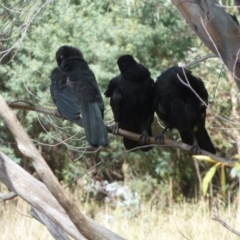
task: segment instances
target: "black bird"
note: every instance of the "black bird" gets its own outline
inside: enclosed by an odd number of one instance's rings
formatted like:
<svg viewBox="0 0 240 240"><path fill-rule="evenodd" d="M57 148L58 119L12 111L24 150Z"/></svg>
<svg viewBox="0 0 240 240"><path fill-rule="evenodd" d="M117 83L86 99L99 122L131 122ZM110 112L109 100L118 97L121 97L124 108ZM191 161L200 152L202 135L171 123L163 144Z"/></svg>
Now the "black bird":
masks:
<svg viewBox="0 0 240 240"><path fill-rule="evenodd" d="M144 146L144 142L148 140L149 136L152 136L151 125L153 121L154 113L153 102L154 86L154 82L151 78L150 73L148 69L142 65L136 62L134 58L130 55L123 55L118 59L117 63L120 70L121 74L110 80L110 82L106 91L105 96L110 98L110 104L113 111L115 121L115 125L113 132L117 133L119 128L132 132L136 133L141 134L140 142L131 140L123 137L123 142L126 149L130 150L134 148ZM145 147L140 150L147 151L153 147Z"/></svg>
<svg viewBox="0 0 240 240"><path fill-rule="evenodd" d="M164 143L164 134L167 129L176 128L179 132L183 143L185 143L193 146L190 152L191 154L195 154L199 146L202 149L215 154L215 149L205 127L206 110L208 103L208 93L202 80L192 75L190 71L180 67L171 67L162 73L157 79L155 85L154 104L155 110L159 118L164 122L166 126L162 133L155 139L161 143ZM202 100L202 101L195 95L197 94Z"/></svg>
<svg viewBox="0 0 240 240"><path fill-rule="evenodd" d="M62 46L57 50L56 55L56 60L61 70L66 74L67 78L66 85L67 89L64 95L65 101L69 97L70 99L69 104L75 102L71 99L77 97L77 107L71 106L77 111L66 112L66 116L64 116L64 113L60 111L66 119L72 119L75 115L80 109L82 116L82 124L85 130L87 140L91 146L95 147L108 145L108 136L106 127L103 120L104 114L104 105L101 93L100 91L94 74L83 57L82 53L76 48L69 46Z"/></svg>

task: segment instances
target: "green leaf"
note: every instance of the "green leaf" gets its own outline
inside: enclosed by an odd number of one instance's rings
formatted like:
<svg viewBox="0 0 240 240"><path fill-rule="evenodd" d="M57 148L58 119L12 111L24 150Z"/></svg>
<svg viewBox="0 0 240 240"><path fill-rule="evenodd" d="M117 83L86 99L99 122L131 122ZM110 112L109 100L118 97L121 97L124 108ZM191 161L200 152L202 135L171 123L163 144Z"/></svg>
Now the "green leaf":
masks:
<svg viewBox="0 0 240 240"><path fill-rule="evenodd" d="M193 159L194 158L197 160L205 161L213 163L217 163L217 161L213 159L208 156L202 155L193 155Z"/></svg>
<svg viewBox="0 0 240 240"><path fill-rule="evenodd" d="M222 195L225 200L226 194L226 179L225 168L224 164L221 164L221 183Z"/></svg>
<svg viewBox="0 0 240 240"><path fill-rule="evenodd" d="M221 163L218 163L216 164L209 169L205 176L203 180L202 187L204 197L205 196L207 192L209 184L211 181L218 167Z"/></svg>

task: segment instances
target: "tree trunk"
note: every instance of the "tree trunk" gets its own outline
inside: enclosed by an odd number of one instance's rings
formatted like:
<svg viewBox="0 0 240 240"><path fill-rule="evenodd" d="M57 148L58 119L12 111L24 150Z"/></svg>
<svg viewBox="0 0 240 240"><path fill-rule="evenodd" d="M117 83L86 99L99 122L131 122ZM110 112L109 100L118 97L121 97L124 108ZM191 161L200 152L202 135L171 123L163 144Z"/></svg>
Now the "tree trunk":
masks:
<svg viewBox="0 0 240 240"><path fill-rule="evenodd" d="M186 0L172 0L173 3L181 13L191 28L207 47L223 61L232 75L239 89L240 89L240 27L226 11L219 5L218 1L214 0L184 1Z"/></svg>

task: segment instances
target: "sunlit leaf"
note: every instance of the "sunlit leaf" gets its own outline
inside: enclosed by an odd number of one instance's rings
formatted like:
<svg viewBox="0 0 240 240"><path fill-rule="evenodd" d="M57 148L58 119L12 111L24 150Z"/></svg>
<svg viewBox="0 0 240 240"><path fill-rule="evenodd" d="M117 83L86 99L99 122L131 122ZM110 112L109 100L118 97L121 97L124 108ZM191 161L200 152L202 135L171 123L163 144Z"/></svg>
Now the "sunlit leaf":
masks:
<svg viewBox="0 0 240 240"><path fill-rule="evenodd" d="M224 164L222 164L221 167L221 183L222 195L225 200L226 194L226 177Z"/></svg>
<svg viewBox="0 0 240 240"><path fill-rule="evenodd" d="M215 174L216 171L218 167L221 163L218 163L216 164L210 168L203 179L202 188L204 197L206 195L208 188L209 185L212 179Z"/></svg>
<svg viewBox="0 0 240 240"><path fill-rule="evenodd" d="M193 156L196 160L205 161L212 162L213 163L217 163L217 161L213 159L208 156L202 155L193 155Z"/></svg>

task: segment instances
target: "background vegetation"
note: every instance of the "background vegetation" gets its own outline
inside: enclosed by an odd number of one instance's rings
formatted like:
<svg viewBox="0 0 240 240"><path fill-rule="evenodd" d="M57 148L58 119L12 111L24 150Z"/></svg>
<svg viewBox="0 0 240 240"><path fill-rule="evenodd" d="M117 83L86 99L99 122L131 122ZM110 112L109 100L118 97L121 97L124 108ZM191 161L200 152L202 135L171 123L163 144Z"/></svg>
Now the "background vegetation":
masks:
<svg viewBox="0 0 240 240"><path fill-rule="evenodd" d="M117 58L123 54L130 53L140 62L149 68L154 80L163 71L170 66L189 63L208 53L208 51L185 23L170 0L128 1L106 1L75 0L70 2L62 1L53 1L32 23L25 36L18 50L14 49L3 61L5 65L1 67L0 85L4 98L9 101L24 100L44 106L54 108L49 89L50 81L49 77L52 69L56 66L55 53L59 46L66 44L78 47L83 53L85 58L96 75L101 91L104 92L110 79L119 73L116 62ZM87 148L83 130L74 124L34 112L18 110L17 114L19 119L58 178L66 185L76 178L85 174L78 182L71 185L72 192L80 185L84 190L81 201L90 203L96 209L96 203L103 207L105 201L110 201L112 209L117 206L117 190L122 191L121 197L124 208L129 216L138 216L141 201L149 201L157 206L164 195L164 206L170 206L174 202L181 202L185 199L198 198L202 195L199 186L199 182L212 165L201 162L196 162L187 154L175 148L154 147L151 151L144 153L138 151L134 153L125 152L120 137L110 136L110 144L108 148L101 149L97 152L92 149ZM218 151L218 155L232 159L239 151L238 131L236 127L238 118L236 114L239 109L237 88L220 60L213 58L189 67L195 75L201 77L204 81L209 93L209 108L207 120L207 129ZM11 2L2 1L8 8L0 8L0 25L4 26L1 32L2 38L6 38L10 29L10 22L16 21L15 27L11 29L12 37L7 41L0 41L0 49L5 49L13 44L22 33L19 27L26 19L22 17L16 18L16 12L24 5L18 5L16 0ZM4 127L1 122L1 137L4 141L4 145L0 149L29 171L34 172L32 168L18 151L12 138ZM216 172L208 193L211 199L221 195L220 173ZM227 192L228 200L233 200L236 192L237 182L229 178L229 169L225 169L227 179L224 187ZM105 99L105 123L110 125L113 121L112 113L107 99ZM162 130L156 117L153 127L154 136ZM178 139L179 135L175 130L167 133L168 138ZM196 165L199 169L201 179L197 178ZM26 3L25 11L31 11L31 7ZM12 13L9 9L16 9ZM226 5L231 2L225 1Z"/></svg>

